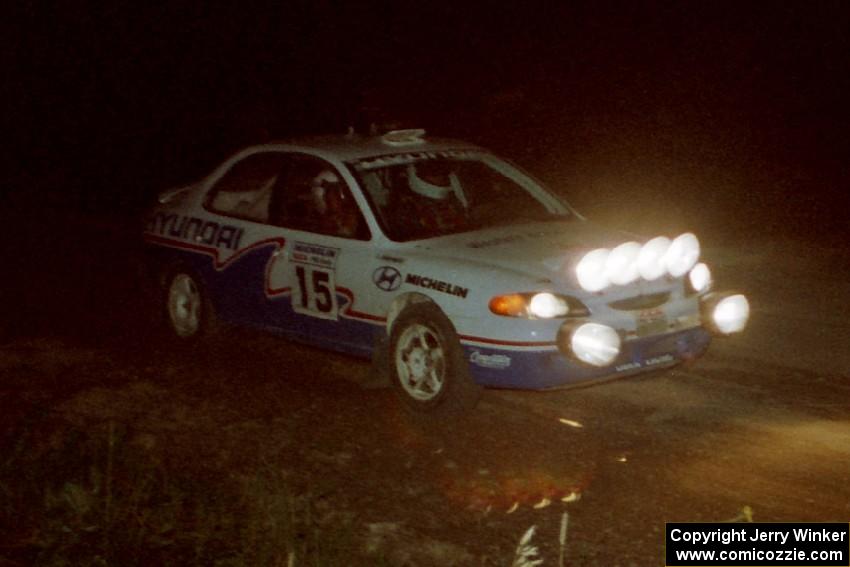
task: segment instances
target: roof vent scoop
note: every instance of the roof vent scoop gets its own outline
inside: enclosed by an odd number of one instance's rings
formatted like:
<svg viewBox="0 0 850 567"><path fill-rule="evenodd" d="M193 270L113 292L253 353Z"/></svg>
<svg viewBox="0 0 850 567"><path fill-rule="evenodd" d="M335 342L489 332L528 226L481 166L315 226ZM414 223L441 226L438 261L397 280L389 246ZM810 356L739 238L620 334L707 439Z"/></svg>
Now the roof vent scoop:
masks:
<svg viewBox="0 0 850 567"><path fill-rule="evenodd" d="M403 129L401 130L393 130L386 133L381 136L381 139L384 144L391 146L404 146L424 144L425 140L423 138L426 132L424 129Z"/></svg>

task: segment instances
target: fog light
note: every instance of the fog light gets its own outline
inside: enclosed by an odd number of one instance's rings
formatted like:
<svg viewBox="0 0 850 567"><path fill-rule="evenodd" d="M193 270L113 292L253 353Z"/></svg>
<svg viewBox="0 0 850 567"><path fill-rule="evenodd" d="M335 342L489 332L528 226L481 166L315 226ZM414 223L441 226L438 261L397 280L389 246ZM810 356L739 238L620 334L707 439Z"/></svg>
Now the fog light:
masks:
<svg viewBox="0 0 850 567"><path fill-rule="evenodd" d="M687 273L697 262L700 255L700 245L696 236L691 233L684 233L673 240L665 256L667 271L674 277L680 277Z"/></svg>
<svg viewBox="0 0 850 567"><path fill-rule="evenodd" d="M606 265L610 250L602 248L591 251L585 254L576 266L576 274L578 282L584 290L591 292L597 292L603 290L611 284L607 274Z"/></svg>
<svg viewBox="0 0 850 567"><path fill-rule="evenodd" d="M735 293L713 293L704 297L703 308L704 317L714 333L722 335L727 335L743 331L749 319L750 309L748 301L744 295Z"/></svg>
<svg viewBox="0 0 850 567"><path fill-rule="evenodd" d="M651 239L643 245L637 259L638 270L641 276L648 281L654 280L665 274L666 270L665 258L671 243L670 239L662 236Z"/></svg>
<svg viewBox="0 0 850 567"><path fill-rule="evenodd" d="M689 281L692 290L697 293L702 293L706 291L710 288L712 281L710 269L708 267L705 263L698 263L689 273Z"/></svg>
<svg viewBox="0 0 850 567"><path fill-rule="evenodd" d="M610 281L617 285L626 285L638 279L639 275L638 267L637 263L639 254L641 250L641 245L636 242L627 242L618 246L611 251L606 261L606 272Z"/></svg>
<svg viewBox="0 0 850 567"><path fill-rule="evenodd" d="M569 337L569 345L571 353L574 357L583 362L595 366L606 366L612 363L620 353L620 337L614 329L606 325L595 323L584 323L573 329Z"/></svg>

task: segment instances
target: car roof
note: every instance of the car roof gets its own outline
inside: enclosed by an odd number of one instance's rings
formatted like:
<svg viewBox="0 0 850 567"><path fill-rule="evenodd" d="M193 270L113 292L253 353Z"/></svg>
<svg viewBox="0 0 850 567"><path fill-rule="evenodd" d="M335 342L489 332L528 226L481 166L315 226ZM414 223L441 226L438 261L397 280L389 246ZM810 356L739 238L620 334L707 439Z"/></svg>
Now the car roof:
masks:
<svg viewBox="0 0 850 567"><path fill-rule="evenodd" d="M346 162L380 156L404 153L455 150L481 150L481 148L470 143L451 139L425 137L423 132L422 137L414 137L400 143L387 142L387 135L380 136L344 135L332 135L305 137L269 142L268 146L276 146L280 145L305 149L309 149L331 154L342 161Z"/></svg>

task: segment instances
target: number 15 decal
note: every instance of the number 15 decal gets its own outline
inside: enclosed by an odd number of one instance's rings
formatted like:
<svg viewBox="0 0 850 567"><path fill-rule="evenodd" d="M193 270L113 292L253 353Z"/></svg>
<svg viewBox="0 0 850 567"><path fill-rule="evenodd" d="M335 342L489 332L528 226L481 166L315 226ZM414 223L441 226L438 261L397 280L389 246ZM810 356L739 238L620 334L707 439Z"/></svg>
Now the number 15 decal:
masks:
<svg viewBox="0 0 850 567"><path fill-rule="evenodd" d="M336 320L338 307L336 299L334 275L333 271L296 263L295 268L297 283L293 299L293 308L296 312L316 317Z"/></svg>

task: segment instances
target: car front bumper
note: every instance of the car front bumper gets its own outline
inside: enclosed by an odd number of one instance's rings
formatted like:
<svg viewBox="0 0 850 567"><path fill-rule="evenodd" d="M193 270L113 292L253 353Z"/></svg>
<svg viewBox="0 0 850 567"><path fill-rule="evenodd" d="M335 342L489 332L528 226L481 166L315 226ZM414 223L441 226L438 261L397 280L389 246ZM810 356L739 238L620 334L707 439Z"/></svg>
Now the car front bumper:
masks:
<svg viewBox="0 0 850 567"><path fill-rule="evenodd" d="M711 333L703 327L693 327L688 329L640 338L623 342L620 353L611 364L603 367L594 367L575 361L561 352L556 346L537 348L522 348L494 345L481 346L469 343L463 345L472 376L477 383L489 387L517 389L547 389L605 380L611 378L630 375L666 367L697 358L705 352L711 340Z"/></svg>

